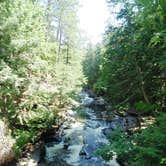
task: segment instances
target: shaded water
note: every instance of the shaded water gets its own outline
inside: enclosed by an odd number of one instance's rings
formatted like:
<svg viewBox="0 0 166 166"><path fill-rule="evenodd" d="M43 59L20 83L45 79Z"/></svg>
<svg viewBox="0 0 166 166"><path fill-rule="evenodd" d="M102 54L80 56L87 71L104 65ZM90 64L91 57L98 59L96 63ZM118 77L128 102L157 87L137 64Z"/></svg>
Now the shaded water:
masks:
<svg viewBox="0 0 166 166"><path fill-rule="evenodd" d="M97 114L95 110L93 110L88 106L95 100L89 96L84 90L81 94L81 105L85 106L83 109L87 116L87 118L83 119L78 119L76 114L74 111L70 110L66 121L61 127L60 141L55 140L47 141L45 144L45 155L38 154L38 151L32 155L25 161L20 161L17 166L49 166L119 166L115 158L108 162L104 161L100 156L96 156L95 153L96 149L100 147L109 143L106 137L103 133L103 129L109 128L109 124L101 118L100 114Z"/></svg>
<svg viewBox="0 0 166 166"><path fill-rule="evenodd" d="M70 125L66 127L66 124L62 125L63 131L62 137L62 141L60 143L54 142L52 142L46 143L45 147L46 151L44 158L44 162L39 165L58 166L70 166L68 165L75 166L118 166L118 164L114 158L113 160L108 162L104 161L101 157L95 155L95 153L96 149L100 147L109 143L102 131L103 129L108 127L108 126L107 122L103 121L100 117L96 115L95 110L88 108L88 105L92 103L95 100L92 98L90 98L86 92L82 92L81 97L82 95L82 103L84 106L84 110L85 112L88 116L88 118L79 120L74 119L74 120L70 122Z"/></svg>

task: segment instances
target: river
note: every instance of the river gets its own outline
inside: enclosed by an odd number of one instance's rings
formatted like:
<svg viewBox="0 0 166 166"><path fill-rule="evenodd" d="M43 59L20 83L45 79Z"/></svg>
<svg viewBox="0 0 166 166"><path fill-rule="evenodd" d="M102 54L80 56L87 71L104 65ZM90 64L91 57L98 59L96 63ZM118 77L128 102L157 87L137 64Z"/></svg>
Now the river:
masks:
<svg viewBox="0 0 166 166"><path fill-rule="evenodd" d="M109 128L109 123L104 120L101 115L101 110L100 112L88 106L94 102L95 98L89 97L89 93L82 91L80 95L80 103L87 118L78 118L76 111L72 110L68 110L66 116L66 121L62 125L59 130L59 139L55 138L56 139L46 139L44 146L44 153L41 153L41 148L37 149L32 153L28 155L24 158L19 160L19 162L15 165L20 166L119 166L116 160L116 155L112 160L105 162L100 156L96 156L95 153L96 149L100 147L109 143L106 137L103 132L103 130ZM54 135L51 136L54 138ZM50 138L50 136L47 137Z"/></svg>

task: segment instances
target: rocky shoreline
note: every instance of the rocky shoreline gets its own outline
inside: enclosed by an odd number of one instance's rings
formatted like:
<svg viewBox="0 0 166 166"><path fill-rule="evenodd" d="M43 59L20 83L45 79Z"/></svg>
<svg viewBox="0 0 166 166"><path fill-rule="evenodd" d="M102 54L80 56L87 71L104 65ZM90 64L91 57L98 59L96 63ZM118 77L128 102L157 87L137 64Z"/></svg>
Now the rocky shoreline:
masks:
<svg viewBox="0 0 166 166"><path fill-rule="evenodd" d="M14 153L12 148L15 142L13 138L10 136L10 132L7 125L1 120L0 121L0 165L4 165L6 163L11 162L9 161L13 160L14 156Z"/></svg>
<svg viewBox="0 0 166 166"><path fill-rule="evenodd" d="M111 162L106 162L100 157L96 157L95 153L96 149L104 145L108 144L107 136L111 135L118 127L122 132L126 132L129 134L140 128L140 120L138 120L138 117L128 114L120 116L115 112L111 112L111 120L107 120L107 116L108 114L106 108L107 104L102 97L97 97L93 94L88 92L84 92L80 103L75 103L76 108L83 105L83 110L87 118L79 120L77 118L77 111L73 110L69 108L59 114L59 123L53 126L41 135L40 141L33 145L30 144L26 149L26 154L25 151L23 157L19 159L17 163L11 164L13 166L44 166L46 165L51 166L55 164L61 166L73 165L74 166L80 165L81 166L89 166L89 163L92 163L96 166L119 166L115 157ZM141 119L141 123L142 122L148 119Z"/></svg>

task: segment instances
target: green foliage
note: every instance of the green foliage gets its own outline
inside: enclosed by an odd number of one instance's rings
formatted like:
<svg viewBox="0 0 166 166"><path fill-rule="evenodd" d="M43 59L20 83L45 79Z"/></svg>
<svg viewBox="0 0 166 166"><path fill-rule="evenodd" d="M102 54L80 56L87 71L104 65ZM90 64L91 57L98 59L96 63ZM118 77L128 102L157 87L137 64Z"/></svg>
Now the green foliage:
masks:
<svg viewBox="0 0 166 166"><path fill-rule="evenodd" d="M104 52L101 53L102 61L97 65L101 67L96 70L99 74L93 78L92 73L88 73L90 80L96 79L98 82L90 82L91 87L94 87L95 91L105 95L112 104L112 108L119 111L128 111L139 112L136 114L143 114L141 113L156 115L160 112L165 112L166 104L166 67L165 63L166 55L165 48L166 50L166 5L164 0L159 1L157 0L152 1L144 0L127 1L119 0L108 1L108 3L115 5L121 2L121 10L117 15L117 19L121 19L121 25L116 27L112 26L109 27L106 33L106 37L104 43ZM112 158L113 152L116 152L118 156L118 161L133 166L159 166L165 164L165 153L166 127L165 123L166 117L165 113L164 113L157 117L156 123L137 133L135 133L132 137L118 131L110 138L110 145L109 145L97 150L97 154L100 154L104 159L108 160Z"/></svg>
<svg viewBox="0 0 166 166"><path fill-rule="evenodd" d="M166 132L165 134L166 129L165 125L166 115L164 114L163 114L159 116L157 120L157 124L147 128L144 130L139 134L134 136L134 142L136 143L135 150L135 160L133 161L133 165L140 165L138 164L153 166L158 165L162 165L161 162L162 158L166 157L165 156L165 146Z"/></svg>
<svg viewBox="0 0 166 166"><path fill-rule="evenodd" d="M118 154L119 161L123 159L124 161L129 159L129 156L126 155L131 153L132 146L133 146L128 139L128 138L127 134L122 132L118 129L116 129L113 133L113 134L109 136L110 144L103 147L99 149L97 149L96 154L100 155L104 158L102 159L108 160L112 159L113 155L115 155L115 151L117 155Z"/></svg>
<svg viewBox="0 0 166 166"><path fill-rule="evenodd" d="M112 159L113 155L113 151L112 153L110 146L105 146L101 148L96 150L95 154L98 155L100 155L103 159L108 161Z"/></svg>
<svg viewBox="0 0 166 166"><path fill-rule="evenodd" d="M160 163L162 164L166 164L166 158L162 158Z"/></svg>
<svg viewBox="0 0 166 166"><path fill-rule="evenodd" d="M145 103L141 101L137 103L135 103L135 107L137 111L142 112L149 113L153 112L158 109L160 108L155 104L151 104Z"/></svg>
<svg viewBox="0 0 166 166"><path fill-rule="evenodd" d="M34 142L36 138L35 134L37 135L48 128L49 128L55 123L58 117L57 113L70 102L71 98L79 91L82 84L83 78L81 63L82 59L80 58L81 52L74 44L77 40L76 34L77 34L76 0L66 1L61 2L59 6L55 6L51 3L52 6L46 7L42 0L38 1L26 0L28 1L16 0L9 0L5 1L0 1L0 117L7 120L14 136L16 140L15 149L19 153L28 142ZM59 31L57 27L51 27L53 21L55 25L55 18L59 18L60 7L63 11L63 26L63 41L59 41L62 46L61 55L61 61L57 63L58 56L57 54L58 44L59 44L55 36L56 31ZM70 45L68 52L68 55L70 51L70 62L66 63L66 40L69 39ZM62 8L64 4L66 8ZM66 17L66 11L68 12Z"/></svg>
<svg viewBox="0 0 166 166"><path fill-rule="evenodd" d="M88 49L87 50L86 56L83 62L83 71L86 78L87 76L87 86L90 86L88 87L93 88L94 83L96 82L99 76L100 66L102 60L101 57L102 50L99 45L94 48L90 45Z"/></svg>
<svg viewBox="0 0 166 166"><path fill-rule="evenodd" d="M140 110L140 105L136 104L140 101L146 104L144 106L147 112L154 110L160 111L165 109L166 82L165 81L166 74L165 65L166 53L165 55L166 41L166 35L165 30L166 26L165 21L166 16L165 5L162 1L153 1L153 3L149 3L149 1L141 1L114 1L117 3L121 3L121 10L117 17L119 19L121 19L122 24L117 27L110 26L107 30L104 45L104 52L97 54L95 60L98 56L102 56L102 60L98 63L93 64L89 71L92 71L92 72L87 73L89 80L89 84L94 87L95 91L99 93L105 94L111 101L114 107L118 108L122 107L128 109L135 107L137 105L138 109L134 108L135 109ZM97 78L91 73L94 73L97 72ZM101 67L96 68L96 64ZM96 72L93 72L93 68L95 68ZM157 105L158 107L153 106Z"/></svg>
<svg viewBox="0 0 166 166"><path fill-rule="evenodd" d="M102 156L105 159L110 159L112 156L112 154L107 155L109 154L107 153L111 151L115 152L118 156L118 160L123 163L128 163L128 165L135 166L141 166L139 165L146 166L159 166L163 164L164 164L165 152L165 148L166 132L165 134L166 128L166 116L165 114L161 114L157 119L155 124L146 128L139 133L135 133L134 135L129 137L129 136L124 133L122 133L119 131L115 131L115 133L110 138L110 145L102 148L103 149L98 150L98 154Z"/></svg>
<svg viewBox="0 0 166 166"><path fill-rule="evenodd" d="M36 132L32 131L31 132L29 131L20 130L16 130L14 134L15 138L16 138L16 142L13 147L15 153L18 154L22 151L26 144L34 140L36 136L35 137Z"/></svg>

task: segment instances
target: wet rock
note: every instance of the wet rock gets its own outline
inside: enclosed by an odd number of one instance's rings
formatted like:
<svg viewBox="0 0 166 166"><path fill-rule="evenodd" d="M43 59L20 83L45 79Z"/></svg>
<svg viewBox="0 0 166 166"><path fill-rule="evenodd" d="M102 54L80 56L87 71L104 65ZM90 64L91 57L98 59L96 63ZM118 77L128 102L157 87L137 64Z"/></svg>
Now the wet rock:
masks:
<svg viewBox="0 0 166 166"><path fill-rule="evenodd" d="M85 89L85 91L88 95L89 94L90 97L95 98L96 96L94 92L92 91L94 90L89 89Z"/></svg>
<svg viewBox="0 0 166 166"><path fill-rule="evenodd" d="M120 117L117 115L112 111L105 110L107 111L101 111L101 114L102 120L109 122L110 122L115 119ZM107 109L108 109L108 108L107 107Z"/></svg>
<svg viewBox="0 0 166 166"><path fill-rule="evenodd" d="M96 97L98 98L94 98L96 99L92 102L91 103L89 106L91 108L95 110L96 111L102 111L106 110L106 103L102 97Z"/></svg>
<svg viewBox="0 0 166 166"><path fill-rule="evenodd" d="M54 142L60 142L62 140L61 137L61 132L56 130L53 128L48 130L47 131L47 132L42 134L41 138L43 139L45 143Z"/></svg>
<svg viewBox="0 0 166 166"><path fill-rule="evenodd" d="M66 113L68 115L74 117L76 114L77 113L72 110L67 110Z"/></svg>
<svg viewBox="0 0 166 166"><path fill-rule="evenodd" d="M113 134L114 130L110 128L104 128L102 131L104 135L109 136Z"/></svg>
<svg viewBox="0 0 166 166"><path fill-rule="evenodd" d="M64 143L64 149L67 150L69 146L69 143Z"/></svg>
<svg viewBox="0 0 166 166"><path fill-rule="evenodd" d="M124 123L126 124L126 130L133 129L131 128L138 127L139 126L139 122L137 117L131 116L127 116L125 119Z"/></svg>
<svg viewBox="0 0 166 166"><path fill-rule="evenodd" d="M81 151L79 153L80 156L86 156L86 151L85 153L84 149L81 149Z"/></svg>
<svg viewBox="0 0 166 166"><path fill-rule="evenodd" d="M110 129L114 130L118 128L121 130L123 130L124 126L123 118L119 118L112 120L112 122L110 124Z"/></svg>
<svg viewBox="0 0 166 166"><path fill-rule="evenodd" d="M97 97L96 99L95 97L95 101L96 105L105 105L106 104L105 100L101 97Z"/></svg>
<svg viewBox="0 0 166 166"><path fill-rule="evenodd" d="M57 134L56 135L48 136L47 139L46 137L44 141L46 142L44 143L53 142L61 142L62 140L62 138Z"/></svg>
<svg viewBox="0 0 166 166"><path fill-rule="evenodd" d="M70 145L70 138L68 137L69 138L65 138L64 141L64 149L66 149L67 150Z"/></svg>
<svg viewBox="0 0 166 166"><path fill-rule="evenodd" d="M81 150L81 154L83 154L87 157L86 158L88 157L89 158L93 156L93 151L90 147L89 149L89 145L84 145L82 149Z"/></svg>
<svg viewBox="0 0 166 166"><path fill-rule="evenodd" d="M92 129L96 129L96 128L100 127L100 125L97 121L93 121L89 120L88 122L87 120L86 126L92 128Z"/></svg>
<svg viewBox="0 0 166 166"><path fill-rule="evenodd" d="M67 122L69 121L65 122L64 122L61 128L64 129L70 129L71 128L71 124L69 123Z"/></svg>
<svg viewBox="0 0 166 166"><path fill-rule="evenodd" d="M69 125L63 125L62 127L64 130L69 129L72 127Z"/></svg>
<svg viewBox="0 0 166 166"><path fill-rule="evenodd" d="M138 126L139 124L138 119L135 117L131 116L127 116L125 117L120 117L113 120L112 121L110 124L110 128L112 128L114 130L118 128L122 131L125 131L133 128Z"/></svg>
<svg viewBox="0 0 166 166"><path fill-rule="evenodd" d="M121 131L128 131L128 132L134 128L139 126L139 123L137 118L132 116L127 116L125 117L120 117L115 119L110 122L108 126L109 126L109 127L102 130L103 134L107 136L111 135L112 133L113 135L114 130L119 129Z"/></svg>
<svg viewBox="0 0 166 166"><path fill-rule="evenodd" d="M94 151L95 153L96 149L107 144L108 142L107 143L103 137L102 133L99 133L97 136L96 133L89 133L89 134L85 136L83 141L84 145L82 148L81 152L80 152L81 154L86 156L86 160L88 157L88 159L95 156Z"/></svg>
<svg viewBox="0 0 166 166"><path fill-rule="evenodd" d="M94 102L94 99L87 96L88 97L84 98L84 100L82 102L83 105L88 107L89 106Z"/></svg>

